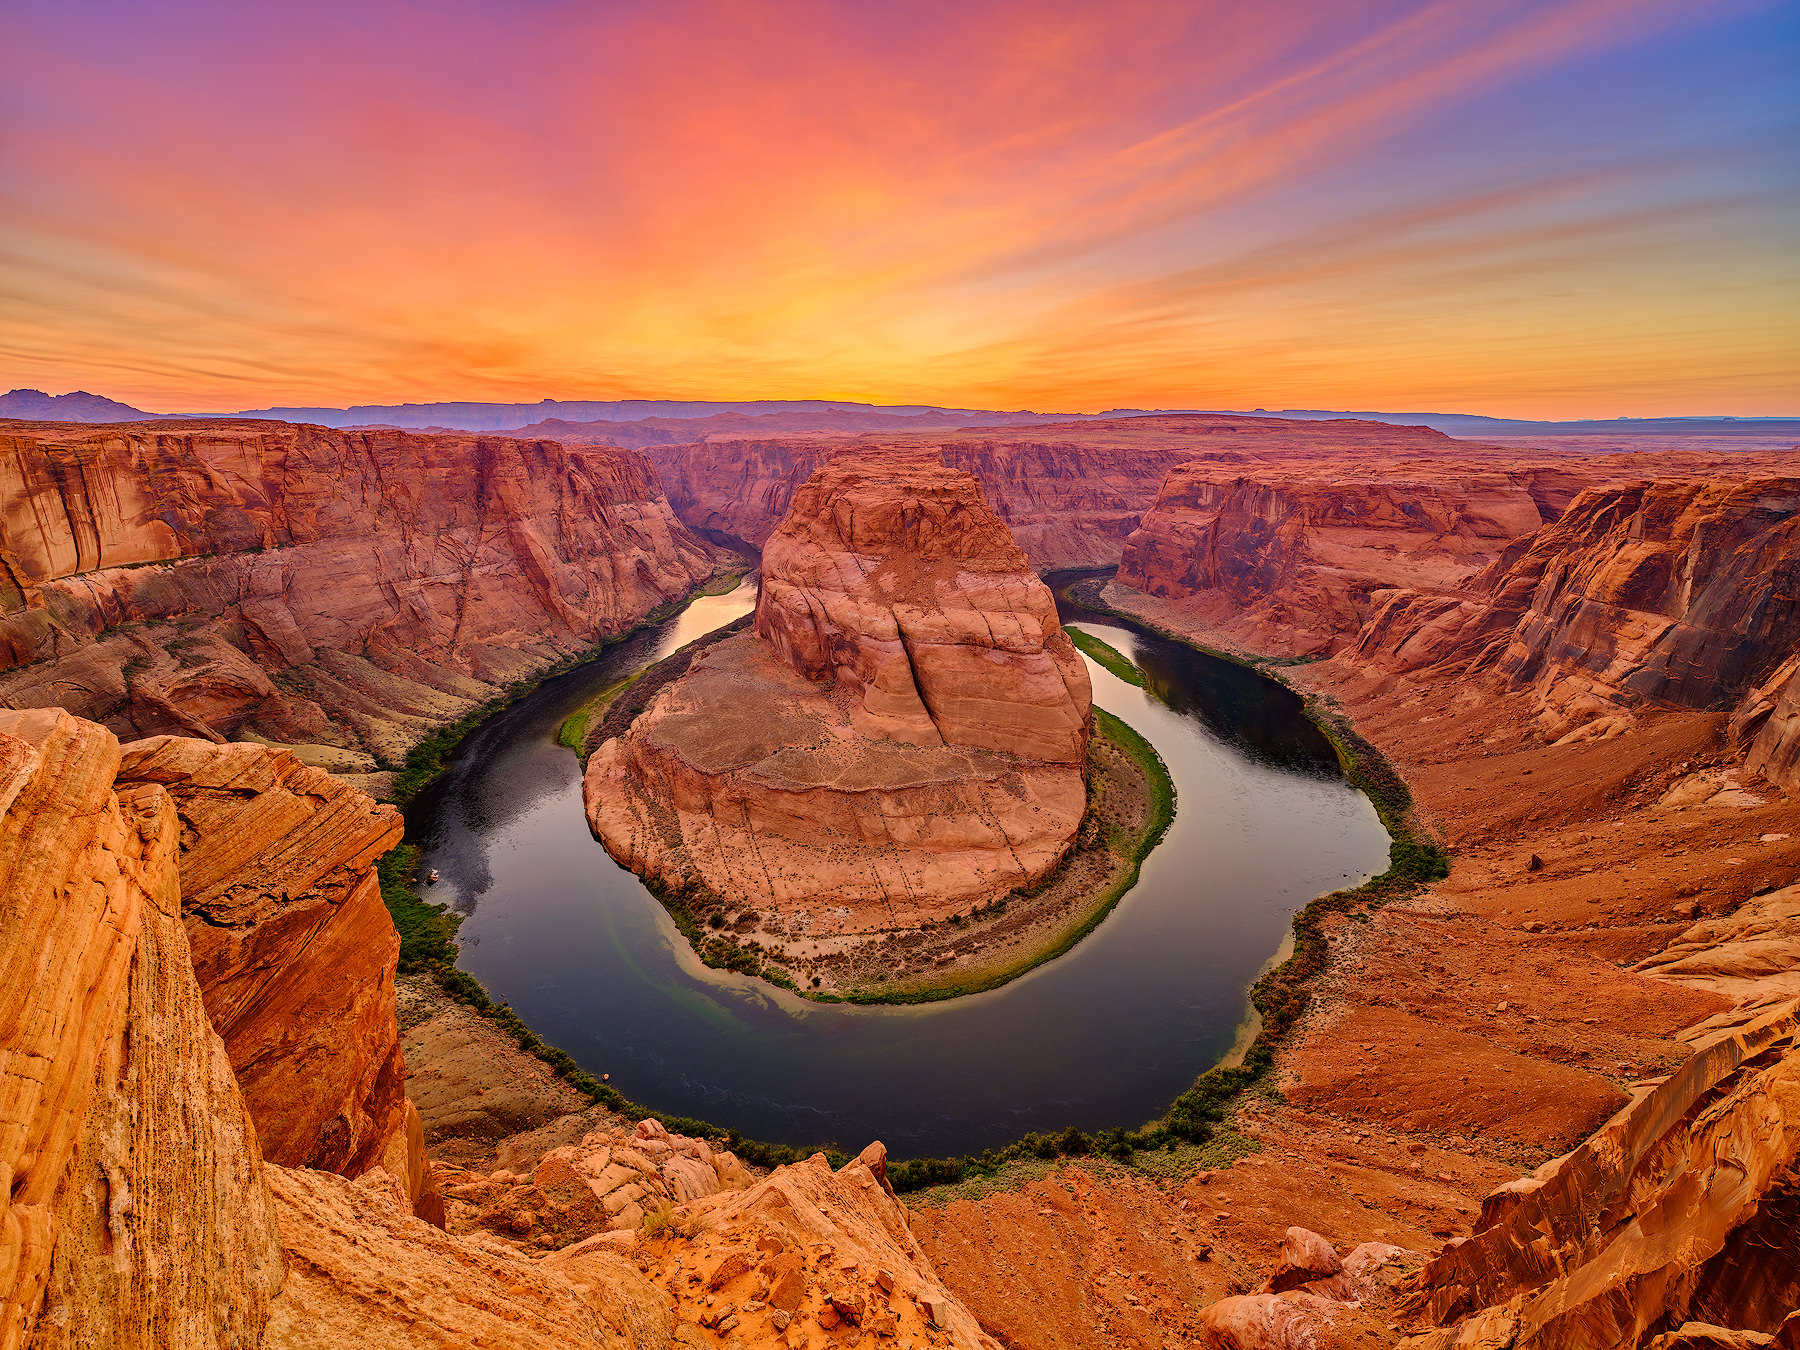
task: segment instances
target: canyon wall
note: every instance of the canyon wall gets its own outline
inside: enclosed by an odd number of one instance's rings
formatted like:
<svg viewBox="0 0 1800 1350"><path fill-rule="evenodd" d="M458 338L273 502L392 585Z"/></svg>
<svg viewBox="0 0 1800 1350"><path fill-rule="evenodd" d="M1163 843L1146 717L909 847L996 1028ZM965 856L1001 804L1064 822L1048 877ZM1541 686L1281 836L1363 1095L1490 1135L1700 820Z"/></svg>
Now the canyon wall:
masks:
<svg viewBox="0 0 1800 1350"><path fill-rule="evenodd" d="M835 455L868 456L891 450L931 453L980 480L986 499L1039 570L1118 564L1126 541L1152 507L1169 469L1190 459L1242 465L1348 452L1370 461L1401 454L1484 453L1494 448L1453 440L1432 429L1344 419L1309 421L1176 413L1024 428L966 427L950 432L853 436L720 437L697 443L648 448L678 516L695 529L739 538L759 547L787 514L800 483ZM1564 489L1548 474L1540 492L1554 498Z"/></svg>
<svg viewBox="0 0 1800 1350"><path fill-rule="evenodd" d="M1183 610L1253 650L1274 655L1320 655L1352 639L1371 611L1373 593L1404 585L1423 590L1453 589L1481 570L1512 540L1531 533L1563 509L1581 481L1556 470L1501 473L1461 465L1349 463L1339 459L1314 464L1251 466L1204 458L1171 469L1153 507L1124 547L1118 583L1180 604Z"/></svg>
<svg viewBox="0 0 1800 1350"><path fill-rule="evenodd" d="M0 1347L250 1346L257 1344L284 1271L254 1127L195 983L182 919L178 860L181 825L171 797L153 784L116 785L121 750L110 732L55 709L0 713L0 965L0 1187Z"/></svg>
<svg viewBox="0 0 1800 1350"><path fill-rule="evenodd" d="M1389 672L1494 673L1507 687L1529 691L1543 731L1553 735L1607 735L1626 726L1634 706L1648 702L1703 709L1738 708L1733 729L1757 770L1776 781L1794 782L1800 727L1796 725L1795 661L1800 660L1800 480L1785 478L1735 482L1645 482L1584 493L1558 521L1515 543L1458 594L1398 589L1377 595L1375 612L1345 661Z"/></svg>
<svg viewBox="0 0 1800 1350"><path fill-rule="evenodd" d="M696 530L761 546L787 515L799 485L837 453L878 455L892 449L937 452L947 466L975 475L996 515L1005 522L1036 568L1045 569L1106 565L1116 562L1121 545L1151 502L1175 452L1171 447L1056 435L1048 429L1035 433L965 432L907 437L729 439L648 449L679 517Z"/></svg>
<svg viewBox="0 0 1800 1350"><path fill-rule="evenodd" d="M379 1165L408 1180L416 1199L423 1162L421 1149L411 1144L402 1059L394 1007L394 978L400 942L380 895L374 864L401 836L403 824L398 812L282 751L164 736L125 745L119 775L121 785L155 784L171 799L181 823L180 896L194 968L209 1016L224 1043L268 1160L356 1176Z"/></svg>
<svg viewBox="0 0 1800 1350"><path fill-rule="evenodd" d="M395 761L423 733L466 712L506 685L632 625L712 573L717 554L673 518L649 462L635 452L482 436L338 431L273 422L106 425L0 423L0 700L12 706L61 705L128 738L166 732L216 739L233 736L337 746L350 754L318 757L332 767L372 767L371 756Z"/></svg>
<svg viewBox="0 0 1800 1350"><path fill-rule="evenodd" d="M820 905L820 928L904 925L1030 884L1065 854L1085 808L1084 769L1091 693L1084 666L1057 621L1054 602L970 476L921 457L888 455L836 459L807 481L766 549L755 631L711 646L639 716L626 734L601 746L590 759L585 787L590 823L615 858L677 890L697 885L740 905Z"/></svg>

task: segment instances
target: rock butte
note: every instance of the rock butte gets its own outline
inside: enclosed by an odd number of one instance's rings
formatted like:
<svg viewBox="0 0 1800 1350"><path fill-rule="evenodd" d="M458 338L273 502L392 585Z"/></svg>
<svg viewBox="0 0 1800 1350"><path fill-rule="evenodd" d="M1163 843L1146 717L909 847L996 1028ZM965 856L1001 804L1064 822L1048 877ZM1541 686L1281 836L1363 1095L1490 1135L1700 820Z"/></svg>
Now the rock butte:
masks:
<svg viewBox="0 0 1800 1350"><path fill-rule="evenodd" d="M924 458L891 455L833 461L810 476L765 548L755 630L710 647L640 715L626 734L601 746L589 760L584 789L590 824L614 858L676 890L698 885L738 906L825 906L817 925L830 930L910 925L1035 882L1063 858L1081 822L1091 690L1084 665L1057 621L1053 599L969 475Z"/></svg>

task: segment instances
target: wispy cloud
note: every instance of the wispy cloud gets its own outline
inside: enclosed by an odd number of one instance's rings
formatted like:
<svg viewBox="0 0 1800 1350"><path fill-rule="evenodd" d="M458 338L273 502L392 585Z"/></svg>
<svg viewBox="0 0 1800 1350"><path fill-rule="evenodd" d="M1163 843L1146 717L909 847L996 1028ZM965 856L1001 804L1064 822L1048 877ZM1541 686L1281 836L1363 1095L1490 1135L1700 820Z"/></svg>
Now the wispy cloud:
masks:
<svg viewBox="0 0 1800 1350"><path fill-rule="evenodd" d="M57 388L90 383L158 407L549 393L920 398L1066 408L1172 402L1454 402L1506 411L1667 408L1693 399L1793 403L1795 280L1781 236L1800 189L1753 152L1796 121L1796 100L1758 67L1750 44L1794 40L1768 6L1653 0L1319 0L1240 4L769 4L316 6L305 14L179 0L166 7L25 0L0 21L13 75L0 97L0 377ZM1702 142L1674 89L1743 105ZM1682 342L1732 331L1697 358Z"/></svg>

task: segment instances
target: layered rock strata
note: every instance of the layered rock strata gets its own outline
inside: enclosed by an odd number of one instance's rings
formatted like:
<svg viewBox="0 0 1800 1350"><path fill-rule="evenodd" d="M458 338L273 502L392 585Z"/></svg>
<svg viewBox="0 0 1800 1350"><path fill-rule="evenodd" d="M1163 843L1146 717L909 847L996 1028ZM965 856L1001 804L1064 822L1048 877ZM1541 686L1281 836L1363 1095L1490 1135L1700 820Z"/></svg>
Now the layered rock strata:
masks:
<svg viewBox="0 0 1800 1350"><path fill-rule="evenodd" d="M195 972L212 1022L224 1042L268 1161L354 1175L379 1165L410 1181L416 1196L423 1162L416 1117L409 1119L392 984L400 945L380 894L374 864L402 836L400 814L285 752L249 744L221 746L165 735L124 746L119 782L159 786L172 802L181 822L180 894Z"/></svg>
<svg viewBox="0 0 1800 1350"><path fill-rule="evenodd" d="M1319 422L1200 414L1133 417L1025 428L967 427L950 432L856 436L712 437L697 443L649 447L676 513L694 529L760 546L783 521L802 482L837 454L868 456L897 451L932 454L979 479L986 498L1038 570L1117 564L1127 540L1156 501L1165 475L1174 466L1196 457L1243 466L1287 457L1351 453L1367 458L1446 451L1478 452L1492 448L1452 440L1430 429L1351 420Z"/></svg>
<svg viewBox="0 0 1800 1350"><path fill-rule="evenodd" d="M1056 619L1054 602L970 476L918 457L883 457L868 461L836 460L807 481L782 527L767 543L755 631L717 644L695 657L686 675L663 690L625 735L600 747L589 761L584 789L590 822L615 859L675 889L699 886L740 906L823 906L812 918L823 928L910 923L1029 884L1047 873L1069 848L1085 807L1084 771L1091 693L1084 666Z"/></svg>
<svg viewBox="0 0 1800 1350"><path fill-rule="evenodd" d="M0 1256L0 1347L256 1346L283 1271L256 1133L194 980L182 915L177 857L181 826L172 798L156 785L115 786L121 751L111 733L54 709L0 713L0 965Z"/></svg>
<svg viewBox="0 0 1800 1350"><path fill-rule="evenodd" d="M1794 1173L1800 1161L1800 1005L1790 1004L1702 1048L1685 1066L1636 1100L1581 1147L1490 1195L1470 1239L1450 1245L1422 1270L1411 1299L1415 1310L1444 1328L1408 1342L1418 1350L1471 1346L1587 1348L1635 1346L1656 1332L1694 1322L1772 1334L1800 1303L1800 1192Z"/></svg>
<svg viewBox="0 0 1800 1350"><path fill-rule="evenodd" d="M348 754L314 756L331 767L372 767L372 756L395 761L425 731L461 716L504 687L637 622L712 573L716 555L673 518L648 461L635 452L485 436L352 432L278 423L225 421L104 425L0 423L0 700L12 706L61 705L128 738L157 733L326 745Z"/></svg>
<svg viewBox="0 0 1800 1350"><path fill-rule="evenodd" d="M1648 482L1584 493L1561 519L1516 542L1460 594L1430 594L1400 588L1378 595L1376 611L1345 660L1381 671L1420 672L1431 668L1463 678L1492 672L1508 687L1530 691L1543 729L1554 735L1615 733L1628 724L1633 707L1648 701L1698 709L1741 706L1733 729L1759 771L1774 780L1793 782L1800 741L1795 721L1794 663L1800 659L1800 481L1789 478L1730 483Z"/></svg>

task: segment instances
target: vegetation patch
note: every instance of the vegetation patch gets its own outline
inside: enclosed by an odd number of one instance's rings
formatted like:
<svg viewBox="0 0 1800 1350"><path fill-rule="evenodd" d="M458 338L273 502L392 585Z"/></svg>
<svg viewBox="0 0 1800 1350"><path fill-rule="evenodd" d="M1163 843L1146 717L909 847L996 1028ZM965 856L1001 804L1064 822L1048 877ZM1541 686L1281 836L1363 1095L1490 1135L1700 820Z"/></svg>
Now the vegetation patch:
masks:
<svg viewBox="0 0 1800 1350"><path fill-rule="evenodd" d="M1083 653L1117 678L1140 688L1145 687L1146 681L1142 671L1124 655L1097 637L1078 628L1070 627L1065 629L1076 647Z"/></svg>

